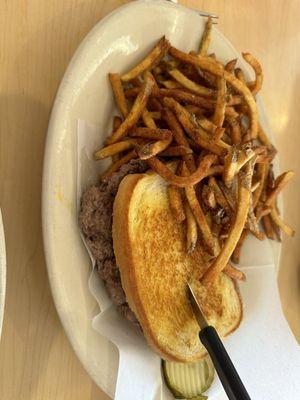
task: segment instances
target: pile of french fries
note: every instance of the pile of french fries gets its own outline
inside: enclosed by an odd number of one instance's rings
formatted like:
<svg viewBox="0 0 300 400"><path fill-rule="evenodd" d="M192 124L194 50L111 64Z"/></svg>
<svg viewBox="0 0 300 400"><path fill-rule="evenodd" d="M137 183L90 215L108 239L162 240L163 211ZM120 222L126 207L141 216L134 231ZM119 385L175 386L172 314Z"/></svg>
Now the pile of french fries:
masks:
<svg viewBox="0 0 300 400"><path fill-rule="evenodd" d="M150 168L167 180L170 207L178 223L186 225L186 250L191 254L199 241L208 267L202 278L202 283L210 283L222 270L234 279L245 280L245 274L230 263L238 264L242 246L249 233L262 240L266 237L280 241L280 230L293 237L294 231L281 220L277 204L277 196L293 175L293 171L287 171L274 179L272 163L276 151L259 122L255 97L263 84L263 73L259 62L249 53L242 54L245 61L253 68L255 80L248 82L241 68L237 67L237 59L229 60L225 66L208 52L211 37L212 21L208 19L198 52L192 51L185 53L173 47L165 37L161 38L151 52L137 65L122 76L116 73L109 74L114 96L121 116L115 116L113 122L113 133L105 140L105 146L95 153L96 161L112 156L112 164L100 178L107 179L123 165L133 159L146 160Z"/></svg>

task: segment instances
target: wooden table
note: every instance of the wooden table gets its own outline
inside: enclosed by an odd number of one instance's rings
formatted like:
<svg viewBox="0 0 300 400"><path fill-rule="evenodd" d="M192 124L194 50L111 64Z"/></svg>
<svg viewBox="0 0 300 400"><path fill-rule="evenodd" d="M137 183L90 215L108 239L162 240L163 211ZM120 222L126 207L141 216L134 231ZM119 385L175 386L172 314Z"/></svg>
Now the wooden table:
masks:
<svg viewBox="0 0 300 400"><path fill-rule="evenodd" d="M43 153L49 115L56 91L68 63L76 48L88 31L105 15L126 1L116 0L47 0L1 0L0 5L1 46L0 59L0 138L0 197L6 233L8 260L8 274L6 308L0 352L0 400L56 400L109 399L92 382L75 356L66 338L54 308L48 283L42 243L40 202ZM300 38L298 24L300 13L300 2L296 0L282 1L263 0L250 2L235 0L219 1L215 0L205 1L181 1L185 5L213 12L220 16L219 27L239 50L249 50L262 62L266 78L262 93L271 125L280 153L282 169L292 168L297 172L294 181L285 191L285 219L300 232L299 203L300 173L299 153L300 141L300 83L298 70L300 63ZM280 288L283 295L283 308L294 332L300 338L299 260L300 256L299 235L292 239L284 239L280 275Z"/></svg>

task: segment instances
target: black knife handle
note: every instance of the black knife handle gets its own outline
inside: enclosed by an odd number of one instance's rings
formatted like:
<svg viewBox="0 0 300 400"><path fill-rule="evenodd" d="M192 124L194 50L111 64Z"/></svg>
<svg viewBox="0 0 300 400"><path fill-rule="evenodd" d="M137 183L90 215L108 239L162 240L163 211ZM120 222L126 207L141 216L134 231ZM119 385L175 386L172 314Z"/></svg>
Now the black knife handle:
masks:
<svg viewBox="0 0 300 400"><path fill-rule="evenodd" d="M199 332L199 337L202 343L207 350L209 354L229 400L251 400L249 395L246 390L227 352L214 327L208 326L203 329Z"/></svg>

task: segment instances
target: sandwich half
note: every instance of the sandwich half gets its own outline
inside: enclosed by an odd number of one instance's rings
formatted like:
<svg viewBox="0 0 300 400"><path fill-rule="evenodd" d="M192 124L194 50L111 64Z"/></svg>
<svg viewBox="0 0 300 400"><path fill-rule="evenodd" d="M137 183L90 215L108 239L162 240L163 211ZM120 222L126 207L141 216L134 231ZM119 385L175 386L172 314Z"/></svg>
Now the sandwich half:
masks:
<svg viewBox="0 0 300 400"><path fill-rule="evenodd" d="M177 224L168 204L167 184L160 176L154 173L147 174L134 174L125 176L121 182L114 202L113 213L113 244L116 261L120 271L122 285L130 308L135 313L146 339L155 352L166 360L185 362L196 361L207 354L198 337L199 328L189 303L187 292L187 281L191 283L208 322L216 328L220 336L223 337L235 330L239 325L242 317L242 303L236 283L222 272L215 282L205 285L200 284L200 280L207 267L203 260L203 252L199 244L191 255L186 252L186 237L184 224Z"/></svg>

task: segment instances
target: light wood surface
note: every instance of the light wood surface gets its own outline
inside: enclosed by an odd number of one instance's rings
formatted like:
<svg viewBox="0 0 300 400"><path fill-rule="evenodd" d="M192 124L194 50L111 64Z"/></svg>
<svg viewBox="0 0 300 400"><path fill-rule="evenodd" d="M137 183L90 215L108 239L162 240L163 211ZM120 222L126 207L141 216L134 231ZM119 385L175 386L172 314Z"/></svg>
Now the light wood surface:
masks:
<svg viewBox="0 0 300 400"><path fill-rule="evenodd" d="M76 48L86 34L102 17L126 1L114 0L11 0L7 1L1 0L0 5L1 48L0 57L0 139L0 198L6 232L8 265L7 297L2 340L0 346L0 400L105 400L109 399L92 382L76 358L63 331L52 302L46 271L42 245L40 201L43 153L49 115L55 94L66 67ZM299 153L300 143L300 80L298 71L300 63L300 39L298 23L300 16L300 2L296 0L257 1L221 0L194 1L181 1L186 5L215 13L220 16L219 27L238 49L251 51L262 62L265 74L265 81L262 93L270 123L279 149L282 169L293 169L297 172L294 181L285 191L285 219L299 231L294 239L284 239L280 275L280 289L283 296L283 308L296 335L300 339L300 278L299 269L300 251L299 240L300 224L299 207L300 173Z"/></svg>

